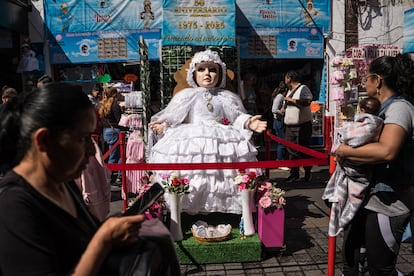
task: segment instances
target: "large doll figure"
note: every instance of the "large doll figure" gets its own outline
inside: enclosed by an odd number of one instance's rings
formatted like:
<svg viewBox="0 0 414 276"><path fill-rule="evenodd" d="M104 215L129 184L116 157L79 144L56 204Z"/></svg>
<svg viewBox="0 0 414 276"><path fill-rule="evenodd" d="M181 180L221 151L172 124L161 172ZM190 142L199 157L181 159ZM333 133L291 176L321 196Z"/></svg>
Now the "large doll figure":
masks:
<svg viewBox="0 0 414 276"><path fill-rule="evenodd" d="M221 60L217 52L206 50L195 54L191 61L187 75L187 82L192 88L183 89L174 96L166 108L153 116L149 125L150 130L157 136L158 140L150 150L149 163L203 163L226 162L241 162L256 161L257 150L251 141L252 131L261 132L266 129L267 123L260 120L261 115L253 116L247 114L240 99L237 94L224 89L226 80L226 65ZM193 170L179 171L181 177L187 177L190 181L190 193L184 196L182 202L182 210L190 214L216 212L241 214L241 202L238 187L233 180L237 174L237 170L226 170ZM159 177L166 171L158 171L155 178ZM165 196L168 205L168 192Z"/></svg>

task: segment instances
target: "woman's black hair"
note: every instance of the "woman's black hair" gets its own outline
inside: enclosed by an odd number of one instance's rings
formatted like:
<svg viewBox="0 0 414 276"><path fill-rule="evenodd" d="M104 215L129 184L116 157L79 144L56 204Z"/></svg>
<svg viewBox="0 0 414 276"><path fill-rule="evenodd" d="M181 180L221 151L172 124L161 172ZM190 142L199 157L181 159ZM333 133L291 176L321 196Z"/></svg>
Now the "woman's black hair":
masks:
<svg viewBox="0 0 414 276"><path fill-rule="evenodd" d="M278 85L274 90L272 93L272 99L274 99L278 94L287 92L288 90L288 89L284 81L282 81L284 80L280 81Z"/></svg>
<svg viewBox="0 0 414 276"><path fill-rule="evenodd" d="M409 101L414 104L414 63L409 53L404 54L400 54L395 57L387 56L383 56L376 59L370 64L369 69L369 73L374 73L380 75L385 85L392 90L398 95L400 95Z"/></svg>
<svg viewBox="0 0 414 276"><path fill-rule="evenodd" d="M48 128L52 135L58 135L64 130L70 129L74 128L79 121L79 112L93 107L88 97L82 90L82 86L68 84L56 83L51 83L34 91L26 92L19 95L12 101L5 104L0 108L0 164L6 163L14 165L19 163L31 146L32 142L32 135L38 128Z"/></svg>
<svg viewBox="0 0 414 276"><path fill-rule="evenodd" d="M302 80L302 76L299 72L294 70L291 70L286 73L286 76L290 77L292 81L297 82L301 82Z"/></svg>

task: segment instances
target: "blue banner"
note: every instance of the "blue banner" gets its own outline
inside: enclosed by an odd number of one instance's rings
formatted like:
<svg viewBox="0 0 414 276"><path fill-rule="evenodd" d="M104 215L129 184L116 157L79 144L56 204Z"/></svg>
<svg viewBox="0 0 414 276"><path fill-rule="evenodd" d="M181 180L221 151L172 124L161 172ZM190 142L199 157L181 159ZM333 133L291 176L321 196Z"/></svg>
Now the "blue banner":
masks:
<svg viewBox="0 0 414 276"><path fill-rule="evenodd" d="M414 52L414 9L411 9L404 12L404 20L403 41L403 53L409 53Z"/></svg>
<svg viewBox="0 0 414 276"><path fill-rule="evenodd" d="M140 60L138 44L139 36L144 38L149 47L149 60L159 60L159 42L161 37L162 15L162 0L125 0L44 0L45 16L45 22L49 32L51 64L68 63L124 62L130 60Z"/></svg>
<svg viewBox="0 0 414 276"><path fill-rule="evenodd" d="M134 60L140 60L138 44L139 36L143 36L148 46L149 60L159 60L159 51L160 31L130 30L132 31L124 30L126 31L108 32L69 33L55 34L55 40L50 42L50 59L52 64L73 63L120 62Z"/></svg>
<svg viewBox="0 0 414 276"><path fill-rule="evenodd" d="M278 58L282 59L289 58L297 58L318 59L323 58L323 36L316 28L303 27L299 28L265 28L254 30L250 29L250 28L238 29L238 33L240 34L240 56L243 58Z"/></svg>
<svg viewBox="0 0 414 276"><path fill-rule="evenodd" d="M236 46L235 23L235 0L164 0L163 5L163 17L162 40L162 45L182 45L203 46L207 45L214 46Z"/></svg>
<svg viewBox="0 0 414 276"><path fill-rule="evenodd" d="M328 32L331 30L331 0L244 0L236 0L238 11L236 22L237 27L246 27L255 29L268 28L293 27L315 27Z"/></svg>
<svg viewBox="0 0 414 276"><path fill-rule="evenodd" d="M44 0L45 16L45 21L48 28L52 33L73 33L97 31L111 31L161 28L162 24L162 4L161 0L130 0L126 1L122 0Z"/></svg>

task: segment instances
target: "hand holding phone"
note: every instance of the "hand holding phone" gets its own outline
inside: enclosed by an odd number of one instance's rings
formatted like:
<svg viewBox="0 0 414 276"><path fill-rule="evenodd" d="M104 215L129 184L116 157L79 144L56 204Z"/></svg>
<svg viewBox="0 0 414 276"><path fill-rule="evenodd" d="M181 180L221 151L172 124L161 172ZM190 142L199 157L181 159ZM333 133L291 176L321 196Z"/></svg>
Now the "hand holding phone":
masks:
<svg viewBox="0 0 414 276"><path fill-rule="evenodd" d="M146 191L121 215L126 216L128 216L140 214L144 213L147 209L151 207L151 206L164 192L164 188L158 183L154 183L150 188L150 189Z"/></svg>

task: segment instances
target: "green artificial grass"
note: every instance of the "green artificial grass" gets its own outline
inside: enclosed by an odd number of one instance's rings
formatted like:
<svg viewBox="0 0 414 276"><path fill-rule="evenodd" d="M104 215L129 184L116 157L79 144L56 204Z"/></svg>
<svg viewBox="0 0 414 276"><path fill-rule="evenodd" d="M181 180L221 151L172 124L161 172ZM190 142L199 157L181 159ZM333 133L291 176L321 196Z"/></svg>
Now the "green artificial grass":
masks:
<svg viewBox="0 0 414 276"><path fill-rule="evenodd" d="M193 216L182 213L182 228L184 232L184 238L182 241L176 242L177 253L181 264L196 264L219 263L244 262L251 262L260 261L262 258L262 249L261 242L257 234L241 239L240 236L239 227L240 215L214 213L204 216L201 215ZM196 241L192 235L191 226L196 220L202 220L211 225L226 224L231 224L233 228L232 229L231 235L228 240L224 241L208 243Z"/></svg>

